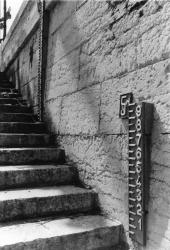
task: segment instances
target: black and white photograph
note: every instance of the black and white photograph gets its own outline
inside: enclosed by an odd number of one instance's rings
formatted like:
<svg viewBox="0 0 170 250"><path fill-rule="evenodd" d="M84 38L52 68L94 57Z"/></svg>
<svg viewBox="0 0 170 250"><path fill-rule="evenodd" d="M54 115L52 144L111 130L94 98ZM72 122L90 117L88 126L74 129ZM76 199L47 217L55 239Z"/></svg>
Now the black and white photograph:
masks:
<svg viewBox="0 0 170 250"><path fill-rule="evenodd" d="M0 0L0 250L170 250L170 0Z"/></svg>

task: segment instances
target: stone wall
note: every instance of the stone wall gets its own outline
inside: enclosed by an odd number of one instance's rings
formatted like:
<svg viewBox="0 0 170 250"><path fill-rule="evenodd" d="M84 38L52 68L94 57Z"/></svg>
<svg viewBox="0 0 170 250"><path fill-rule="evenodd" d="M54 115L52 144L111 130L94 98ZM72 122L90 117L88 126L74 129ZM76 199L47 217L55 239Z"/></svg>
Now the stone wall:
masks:
<svg viewBox="0 0 170 250"><path fill-rule="evenodd" d="M38 85L38 60L39 56L38 45L38 31L36 31L26 44L24 48L15 59L13 63L10 66L8 70L8 75L11 81L15 82L17 88L20 89L24 99L27 99L31 106L34 108L35 112L37 111L37 107L38 103L37 99Z"/></svg>
<svg viewBox="0 0 170 250"><path fill-rule="evenodd" d="M99 193L99 201L102 211L112 218L116 218L122 222L127 233L128 229L128 166L127 123L119 119L119 95L132 91L136 101L146 101L154 104L154 121L152 141L152 167L150 179L150 197L147 224L147 247L142 247L129 241L132 249L155 250L170 250L170 199L169 195L170 189L170 97L170 2L166 0L162 1L140 0L130 1L126 0L116 1L108 1L86 0L84 1L61 1L50 12L50 24L45 93L45 117L49 130L54 133L66 152L68 160L77 166L81 182L88 187L91 187ZM38 58L37 45L37 36L36 29L8 69L9 74L13 73L17 82L25 96L30 100L31 104L36 106L37 102L37 62Z"/></svg>

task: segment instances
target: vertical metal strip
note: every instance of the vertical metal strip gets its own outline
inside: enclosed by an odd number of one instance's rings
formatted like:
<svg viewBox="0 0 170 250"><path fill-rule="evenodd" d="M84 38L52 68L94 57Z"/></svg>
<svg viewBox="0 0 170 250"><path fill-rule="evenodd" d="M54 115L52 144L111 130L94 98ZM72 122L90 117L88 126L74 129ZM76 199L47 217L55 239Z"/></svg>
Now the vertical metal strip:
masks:
<svg viewBox="0 0 170 250"><path fill-rule="evenodd" d="M142 102L140 103L132 102L132 93L128 93L120 96L120 109L119 114L120 118L129 120L128 153L129 151L129 177L128 186L129 194L128 192L129 206L129 235L131 239L137 242L142 245L146 245L146 218L148 209L149 191L150 160L150 156L151 134L153 118L153 104Z"/></svg>
<svg viewBox="0 0 170 250"><path fill-rule="evenodd" d="M39 121L42 121L43 119L43 109L42 88L42 83L43 85L42 78L42 68L43 50L43 29L44 23L43 25L44 20L44 16L45 2L44 0L40 0L38 4L39 4L38 6L40 15L39 26L39 54L38 71L38 117Z"/></svg>
<svg viewBox="0 0 170 250"><path fill-rule="evenodd" d="M3 40L5 39L6 35L6 27L7 29L6 24L6 20L7 22L6 17L7 13L6 12L7 7L6 6L6 0L4 0L4 27Z"/></svg>

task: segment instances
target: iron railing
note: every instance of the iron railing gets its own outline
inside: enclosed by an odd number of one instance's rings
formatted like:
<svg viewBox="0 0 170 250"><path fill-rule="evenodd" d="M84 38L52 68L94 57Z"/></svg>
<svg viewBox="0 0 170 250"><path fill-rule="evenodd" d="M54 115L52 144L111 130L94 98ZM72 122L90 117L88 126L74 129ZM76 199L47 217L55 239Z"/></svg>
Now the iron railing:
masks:
<svg viewBox="0 0 170 250"><path fill-rule="evenodd" d="M0 42L1 42L5 39L7 31L7 20L10 19L11 19L11 13L10 13L11 11L10 6L7 11L7 1L5 0L3 2L3 15L4 16L0 17L0 30L3 30L3 36L4 37L0 38Z"/></svg>

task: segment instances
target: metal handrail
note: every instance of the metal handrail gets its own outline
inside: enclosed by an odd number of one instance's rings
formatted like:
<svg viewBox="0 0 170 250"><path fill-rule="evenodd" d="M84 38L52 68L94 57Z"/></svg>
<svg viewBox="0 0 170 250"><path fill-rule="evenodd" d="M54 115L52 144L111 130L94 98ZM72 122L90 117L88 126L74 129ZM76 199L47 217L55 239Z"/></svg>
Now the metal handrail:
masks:
<svg viewBox="0 0 170 250"><path fill-rule="evenodd" d="M10 9L9 7L7 11L7 1L5 0L4 0L3 5L3 17L0 18L0 29L3 29L3 38L0 39L0 43L1 42L5 39L7 31L7 20L10 19L11 19L11 15L10 11L11 13L11 7Z"/></svg>

